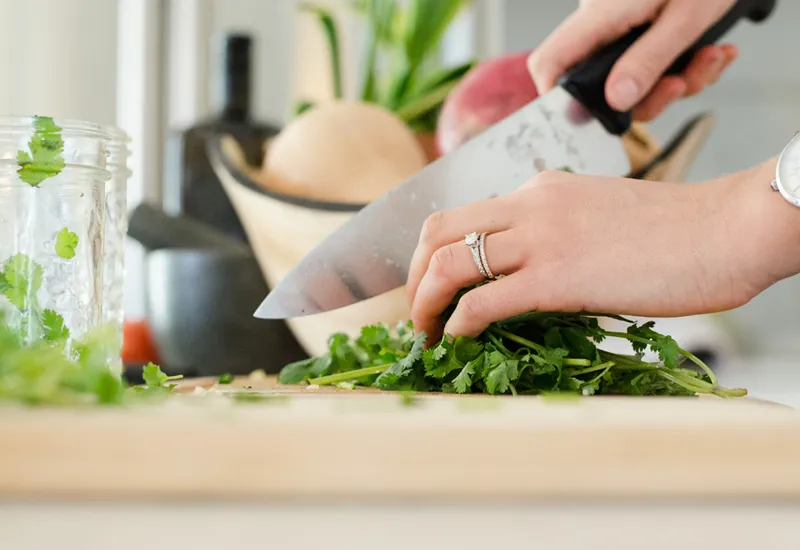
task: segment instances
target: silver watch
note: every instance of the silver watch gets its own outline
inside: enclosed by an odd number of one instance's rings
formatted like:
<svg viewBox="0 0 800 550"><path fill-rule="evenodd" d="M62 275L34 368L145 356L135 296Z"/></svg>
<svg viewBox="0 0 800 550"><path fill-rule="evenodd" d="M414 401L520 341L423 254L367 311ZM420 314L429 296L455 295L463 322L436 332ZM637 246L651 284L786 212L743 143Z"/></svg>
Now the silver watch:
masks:
<svg viewBox="0 0 800 550"><path fill-rule="evenodd" d="M772 189L779 192L787 201L796 206L800 207L800 132L797 132L781 153L778 159L775 177L771 184Z"/></svg>

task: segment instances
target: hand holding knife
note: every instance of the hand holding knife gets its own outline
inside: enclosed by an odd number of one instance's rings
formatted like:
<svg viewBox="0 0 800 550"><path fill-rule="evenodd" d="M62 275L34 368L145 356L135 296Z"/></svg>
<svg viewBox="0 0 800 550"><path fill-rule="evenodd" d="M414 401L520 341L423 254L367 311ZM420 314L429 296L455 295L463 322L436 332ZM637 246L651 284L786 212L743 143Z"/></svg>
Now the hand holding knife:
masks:
<svg viewBox="0 0 800 550"><path fill-rule="evenodd" d="M601 177L624 176L631 170L619 136L630 128L632 113L613 110L606 100L605 88L608 77L616 62L650 26L642 25L599 51L567 73L558 86L448 155L429 165L414 176L370 204L308 254L269 294L256 313L260 318L289 318L314 314L344 307L406 285L423 226L432 213L466 206L496 196L505 197L538 173L567 167L580 175ZM758 22L765 19L775 7L775 0L740 0L690 48L669 67L665 74L680 74L689 64L694 54L706 45L713 44L743 18ZM474 219L474 226L491 224L491 219Z"/></svg>

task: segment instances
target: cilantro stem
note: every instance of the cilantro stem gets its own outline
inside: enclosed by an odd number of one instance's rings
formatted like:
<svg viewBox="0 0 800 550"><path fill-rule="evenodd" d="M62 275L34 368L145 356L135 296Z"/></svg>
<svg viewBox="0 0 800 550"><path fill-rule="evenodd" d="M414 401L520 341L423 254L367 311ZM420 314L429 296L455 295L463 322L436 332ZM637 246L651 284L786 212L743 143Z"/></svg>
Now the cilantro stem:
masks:
<svg viewBox="0 0 800 550"><path fill-rule="evenodd" d="M678 348L679 353L701 368L709 377L713 385L717 385L718 381L713 371L701 360L694 355L684 349ZM606 332L607 336L615 337L628 340L628 341L635 342L650 346L654 343L652 340L625 333L617 332Z"/></svg>
<svg viewBox="0 0 800 550"><path fill-rule="evenodd" d="M714 372L701 360L693 354L683 349L679 348L679 352L694 363L702 368L709 377L712 385L716 386L718 385L718 381Z"/></svg>
<svg viewBox="0 0 800 550"><path fill-rule="evenodd" d="M491 331L498 335L513 341L523 346L537 351L540 355L544 355L546 350L544 347L522 337L497 327L491 327L489 336L496 345L501 345L498 340L492 336ZM576 366L587 367L591 365L591 361L587 359L573 358L563 358L561 363L565 366Z"/></svg>
<svg viewBox="0 0 800 550"><path fill-rule="evenodd" d="M599 371L604 370L616 364L614 361L607 361L598 365L583 369L575 371L569 373L572 377L581 375Z"/></svg>
<svg viewBox="0 0 800 550"><path fill-rule="evenodd" d="M587 367L591 366L591 361L587 359L571 358L563 358L562 361L562 365L566 366L583 367Z"/></svg>
<svg viewBox="0 0 800 550"><path fill-rule="evenodd" d="M385 364L347 371L308 380L308 384L321 385L330 385L360 378L371 375L380 374L389 369L393 365L389 364Z"/></svg>
<svg viewBox="0 0 800 550"><path fill-rule="evenodd" d="M610 361L599 365L594 369L596 370L600 367L604 367L601 373L595 377L584 383L581 387L585 387L593 384L597 382L615 365Z"/></svg>
<svg viewBox="0 0 800 550"><path fill-rule="evenodd" d="M657 369L657 374L690 391L694 393L708 393L708 390L703 388L699 388L667 372L663 369Z"/></svg>
<svg viewBox="0 0 800 550"><path fill-rule="evenodd" d="M544 346L542 346L515 334L500 328L492 326L489 330L490 334L493 333L513 341L521 345L537 351L539 354L543 354L546 350Z"/></svg>

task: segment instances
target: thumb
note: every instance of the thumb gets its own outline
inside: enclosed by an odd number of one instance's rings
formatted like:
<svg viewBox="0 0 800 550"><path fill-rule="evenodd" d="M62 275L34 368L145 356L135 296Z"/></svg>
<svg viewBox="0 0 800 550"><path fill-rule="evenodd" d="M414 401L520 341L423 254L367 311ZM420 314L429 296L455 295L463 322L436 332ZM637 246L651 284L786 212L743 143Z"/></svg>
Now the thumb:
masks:
<svg viewBox="0 0 800 550"><path fill-rule="evenodd" d="M577 9L536 48L528 58L528 69L539 93L545 93L555 86L559 78L573 66L582 61L596 50L620 37L639 21L631 21L632 18L638 18L641 14L633 13L625 2L607 3L601 8L596 2L584 5Z"/></svg>
<svg viewBox="0 0 800 550"><path fill-rule="evenodd" d="M724 14L719 2L671 2L652 25L629 49L617 62L609 75L606 85L606 94L609 105L617 111L626 111L632 109L648 95L670 66L680 55L696 42L709 27Z"/></svg>

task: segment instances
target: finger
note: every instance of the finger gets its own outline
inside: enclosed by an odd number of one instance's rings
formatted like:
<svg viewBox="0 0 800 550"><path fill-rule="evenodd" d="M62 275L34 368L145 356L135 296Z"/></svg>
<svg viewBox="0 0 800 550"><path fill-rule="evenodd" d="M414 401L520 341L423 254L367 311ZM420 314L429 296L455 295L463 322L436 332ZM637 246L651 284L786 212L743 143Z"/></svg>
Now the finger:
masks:
<svg viewBox="0 0 800 550"><path fill-rule="evenodd" d="M561 76L570 68L587 57L600 47L610 42L622 34L626 30L620 25L626 23L623 18L624 12L621 7L607 6L602 9L590 4L575 11L532 52L528 59L528 69L540 94L548 91L554 87Z"/></svg>
<svg viewBox="0 0 800 550"><path fill-rule="evenodd" d="M683 78L687 85L685 96L692 96L697 94L719 77L727 60L724 50L720 47L712 46L703 49L695 56L687 67L683 74Z"/></svg>
<svg viewBox="0 0 800 550"><path fill-rule="evenodd" d="M727 70L732 63L738 59L739 55L738 48L732 45L726 45L722 47L725 54L725 62L722 68L719 73L709 84L715 84L719 79Z"/></svg>
<svg viewBox="0 0 800 550"><path fill-rule="evenodd" d="M684 96L686 89L686 83L681 77L667 77L660 81L653 90L634 110L633 116L635 120L642 122L648 122L654 119L662 113L671 104Z"/></svg>
<svg viewBox="0 0 800 550"><path fill-rule="evenodd" d="M434 252L443 246L463 240L465 235L474 232L498 233L510 228L512 220L511 205L507 197L499 197L473 203L450 210L438 212L428 218L422 228L418 245L412 257L407 282L407 293L410 303L414 302L417 288L428 267Z"/></svg>
<svg viewBox="0 0 800 550"><path fill-rule="evenodd" d="M455 337L462 336L476 337L492 323L537 309L524 296L530 292L530 285L526 283L521 272L510 275L473 289L462 296L447 323L444 332Z"/></svg>
<svg viewBox="0 0 800 550"><path fill-rule="evenodd" d="M438 318L452 302L459 291L483 281L484 279L477 267L470 249L464 243L455 243L443 247L437 250L432 257L429 267L419 285L411 310L412 322L417 332L425 331L429 337L429 341L437 341L441 336L441 326ZM519 246L518 237L513 232L506 231L499 233L486 235L484 245L485 255L491 271L496 276L500 274L506 275L517 271L525 262L524 254Z"/></svg>
<svg viewBox="0 0 800 550"><path fill-rule="evenodd" d="M608 78L606 86L607 99L610 106L617 110L624 111L631 109L647 96L660 78L674 61L697 40L709 26L723 15L725 7L718 2L699 2L687 10L687 2L671 2L666 5L662 14L616 63Z"/></svg>

